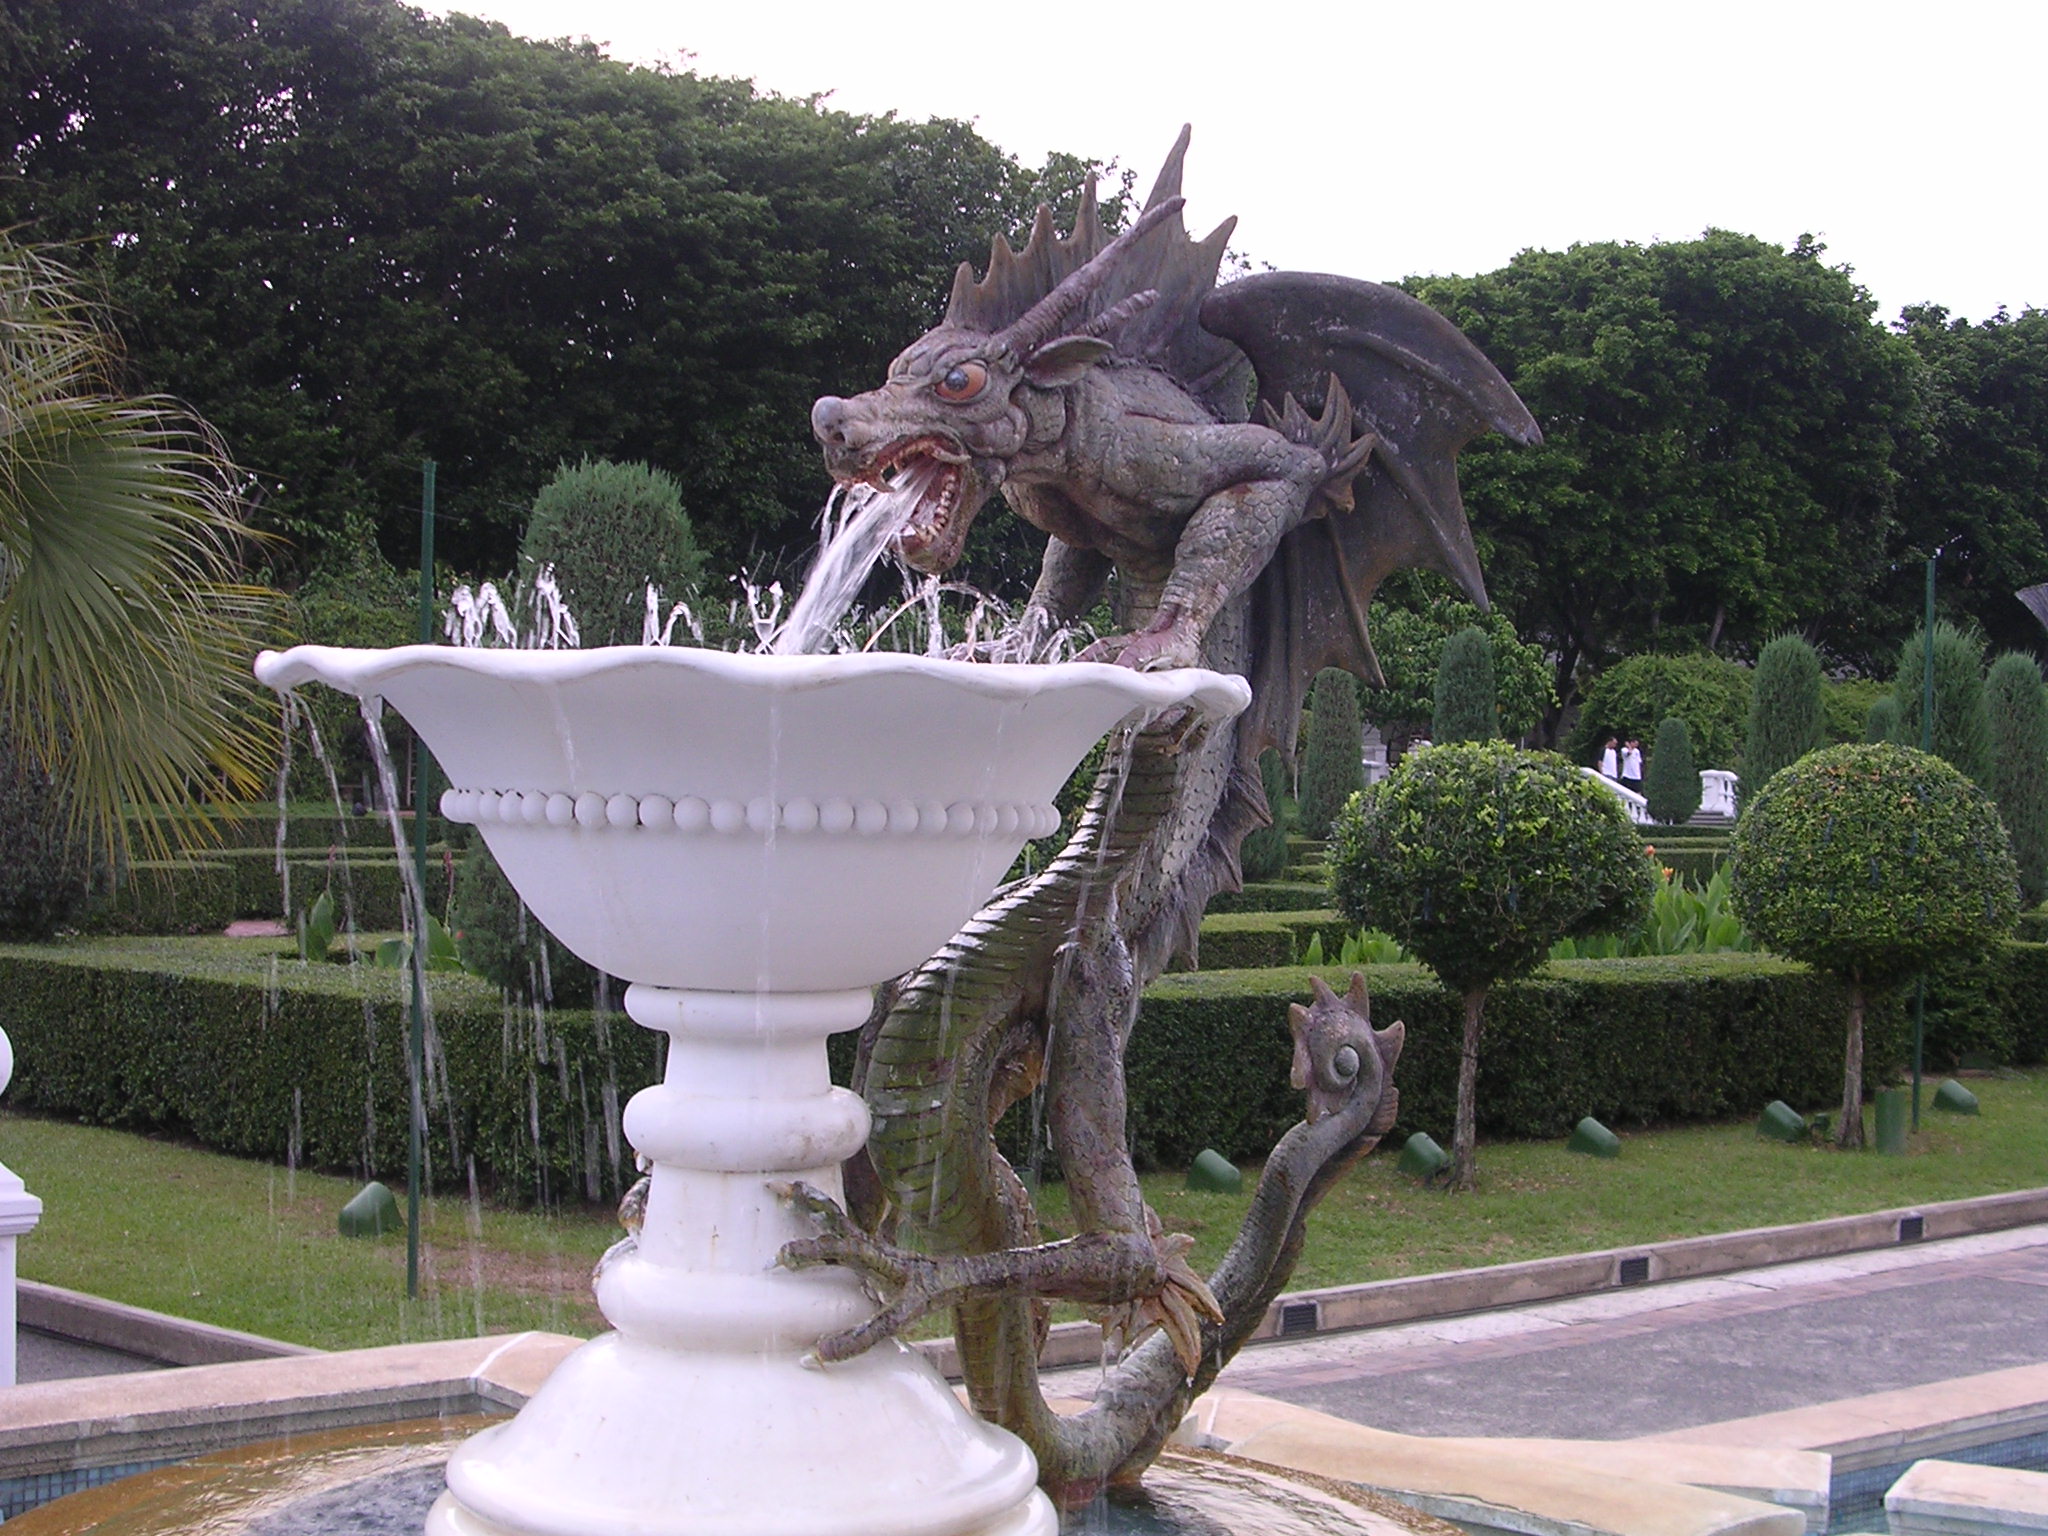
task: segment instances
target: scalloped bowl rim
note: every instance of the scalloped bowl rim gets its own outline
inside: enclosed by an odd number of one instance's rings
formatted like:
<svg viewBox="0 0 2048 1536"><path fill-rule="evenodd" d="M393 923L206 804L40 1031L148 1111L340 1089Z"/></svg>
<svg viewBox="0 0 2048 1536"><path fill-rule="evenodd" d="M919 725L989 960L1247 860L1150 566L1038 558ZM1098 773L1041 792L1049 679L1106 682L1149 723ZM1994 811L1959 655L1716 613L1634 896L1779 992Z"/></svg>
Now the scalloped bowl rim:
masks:
<svg viewBox="0 0 2048 1536"><path fill-rule="evenodd" d="M1087 681L1122 691L1136 708L1192 704L1213 718L1227 719L1248 706L1251 687L1243 678L1199 668L1141 671L1101 662L1019 663L969 662L897 652L787 656L716 651L693 647L619 646L572 650L506 649L414 644L389 648L356 648L309 645L260 652L253 667L258 681L281 692L314 680L359 696L375 695L388 679L423 666L452 667L500 680L565 683L605 673L662 668L688 669L750 689L779 693L807 692L876 677L919 675L995 699L1024 699L1051 688Z"/></svg>

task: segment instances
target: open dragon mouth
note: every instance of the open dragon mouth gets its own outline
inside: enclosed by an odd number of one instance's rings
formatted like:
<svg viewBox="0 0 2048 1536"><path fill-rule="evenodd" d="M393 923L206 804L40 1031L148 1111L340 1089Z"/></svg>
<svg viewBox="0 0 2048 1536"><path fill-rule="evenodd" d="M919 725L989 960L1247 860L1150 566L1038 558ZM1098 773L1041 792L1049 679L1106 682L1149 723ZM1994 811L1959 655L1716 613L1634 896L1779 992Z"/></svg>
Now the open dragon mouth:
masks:
<svg viewBox="0 0 2048 1536"><path fill-rule="evenodd" d="M970 517L959 517L969 476L966 457L953 443L942 438L926 436L893 444L878 458L866 479L907 502L895 541L902 558L919 569L935 571L947 569L958 559Z"/></svg>

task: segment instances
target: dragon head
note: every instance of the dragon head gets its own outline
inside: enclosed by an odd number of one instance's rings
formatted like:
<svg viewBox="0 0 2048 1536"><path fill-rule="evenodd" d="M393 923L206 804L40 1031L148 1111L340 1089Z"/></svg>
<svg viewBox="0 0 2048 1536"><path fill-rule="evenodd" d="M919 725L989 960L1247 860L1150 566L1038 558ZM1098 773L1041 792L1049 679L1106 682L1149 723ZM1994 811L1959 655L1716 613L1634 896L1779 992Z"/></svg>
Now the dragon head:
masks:
<svg viewBox="0 0 2048 1536"><path fill-rule="evenodd" d="M1113 334L1157 299L1156 291L1135 292L1103 308L1099 301L1122 256L1181 208L1183 200L1175 196L1152 205L1125 232L1096 251L1009 324L988 330L967 322L959 295L976 291L964 266L948 318L897 356L882 387L851 398L825 396L815 401L810 418L829 472L838 483L890 484L915 493L917 502L896 542L902 558L918 569L939 574L959 561L973 517L1004 482L1033 435L1032 391L1047 394L1069 387L1115 350Z"/></svg>
<svg viewBox="0 0 2048 1536"><path fill-rule="evenodd" d="M1306 1119L1312 1124L1347 1105L1373 1106L1367 1130L1376 1136L1393 1126L1399 1100L1390 1080L1405 1038L1405 1027L1399 1020L1382 1031L1371 1028L1369 995L1363 975L1354 970L1348 992L1341 997L1319 977L1311 977L1316 1000L1310 1005L1290 1004L1290 1025L1294 1041L1291 1085L1306 1092Z"/></svg>

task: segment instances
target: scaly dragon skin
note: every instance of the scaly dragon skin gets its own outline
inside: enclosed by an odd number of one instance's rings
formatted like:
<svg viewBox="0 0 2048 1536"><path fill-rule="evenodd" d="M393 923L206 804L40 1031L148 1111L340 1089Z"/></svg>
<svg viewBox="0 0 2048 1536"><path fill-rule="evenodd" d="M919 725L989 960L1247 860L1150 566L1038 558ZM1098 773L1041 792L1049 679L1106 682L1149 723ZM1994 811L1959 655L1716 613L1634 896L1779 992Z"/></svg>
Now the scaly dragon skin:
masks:
<svg viewBox="0 0 2048 1536"><path fill-rule="evenodd" d="M958 561L974 514L995 495L1049 536L1041 575L1017 623L987 653L990 660L1040 660L1053 636L1113 586L1120 632L1086 654L1142 668L1200 664L1254 679L1248 714L1208 730L1171 718L1126 733L1110 755L1070 844L1041 875L1002 893L938 955L889 989L864 1034L857 1082L874 1116L869 1148L847 1168L850 1213L800 1185L787 1193L814 1215L818 1236L787 1245L783 1263L852 1266L886 1301L875 1320L818 1344L827 1366L889 1337L932 1308L951 1305L971 1402L1033 1447L1047 1491L1069 1505L1143 1471L1196 1395L1257 1325L1295 1265L1308 1212L1342 1170L1392 1125L1400 1026L1374 1033L1362 982L1294 1011L1295 1083L1307 1093L1306 1117L1275 1146L1233 1247L1206 1282L1188 1265L1189 1238L1164 1232L1144 1201L1125 1136L1124 1056L1143 989L1194 944L1202 909L1217 890L1237 887L1243 835L1270 820L1255 765L1262 746L1291 742L1305 681L1331 661L1373 672L1362 612L1374 583L1399 564L1432 564L1476 588L1477 568L1455 487L1456 447L1490 425L1530 441L1536 427L1490 364L1434 313L1395 291L1323 277L1213 290L1230 225L1190 242L1176 218L1184 133L1140 217L1110 241L1087 193L1071 238L1058 238L1044 209L1022 253L998 240L983 280L963 266L944 322L901 353L880 389L815 403L812 424L835 480L872 483L907 468L921 496L897 545L906 560L936 573ZM1036 1364L1050 1300L1091 1304L1131 1342L1084 1413L1055 1415L1040 1392ZM1044 1124L1065 1175L1076 1236L1042 1243L1027 1191L990 1134L1006 1107L1042 1089ZM1243 420L1255 364L1266 423ZM1297 378L1323 397L1313 416L1289 392ZM1339 594L1334 628L1314 593ZM1345 379L1366 392L1357 416Z"/></svg>

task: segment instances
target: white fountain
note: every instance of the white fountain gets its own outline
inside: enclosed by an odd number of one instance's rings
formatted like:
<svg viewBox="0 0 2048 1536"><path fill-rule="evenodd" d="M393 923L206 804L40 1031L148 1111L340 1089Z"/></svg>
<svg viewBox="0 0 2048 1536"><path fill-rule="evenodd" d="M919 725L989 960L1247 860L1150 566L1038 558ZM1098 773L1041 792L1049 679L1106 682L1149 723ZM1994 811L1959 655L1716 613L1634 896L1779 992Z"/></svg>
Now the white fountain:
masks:
<svg viewBox="0 0 2048 1536"><path fill-rule="evenodd" d="M828 1081L825 1038L867 1018L874 985L925 960L984 902L1027 840L1057 827L1053 796L1092 743L1126 715L1185 707L1225 720L1250 700L1243 680L1195 670L1143 674L1108 665L975 665L894 654L828 657L734 655L698 650L482 651L423 646L376 652L303 647L259 659L257 676L281 690L313 680L390 702L421 734L454 784L441 803L449 818L475 824L534 915L584 960L629 980L627 1012L670 1037L665 1080L631 1100L624 1131L653 1166L642 1232L598 1267L597 1302L615 1329L572 1354L514 1420L480 1434L454 1455L429 1536L1050 1536L1058 1523L1021 1441L972 1417L921 1355L894 1342L829 1368L809 1357L816 1340L870 1316L876 1305L850 1273L775 1267L783 1243L808 1234L774 1189L797 1179L839 1197L839 1166L867 1137L866 1106Z"/></svg>

